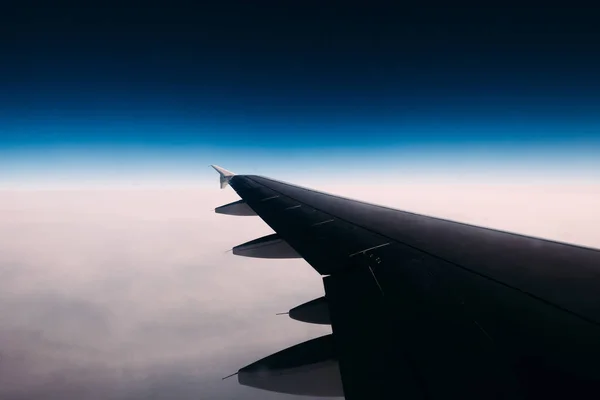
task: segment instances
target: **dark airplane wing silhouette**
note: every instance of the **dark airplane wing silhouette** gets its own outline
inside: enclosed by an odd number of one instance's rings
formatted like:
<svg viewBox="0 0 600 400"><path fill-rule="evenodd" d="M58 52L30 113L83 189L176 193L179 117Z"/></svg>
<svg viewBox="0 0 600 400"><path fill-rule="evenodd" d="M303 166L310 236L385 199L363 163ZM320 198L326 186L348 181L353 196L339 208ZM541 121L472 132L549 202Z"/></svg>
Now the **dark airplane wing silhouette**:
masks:
<svg viewBox="0 0 600 400"><path fill-rule="evenodd" d="M219 167L214 167L221 175L221 187L231 186L243 200L216 209L219 213L237 215L259 215L276 233L236 247L233 254L254 257L277 258L303 257L322 277L326 295L291 310L290 317L306 322L331 324L333 334L312 340L282 351L241 369L238 374L239 383L269 390L307 395L344 396L350 400L405 398L509 398L600 397L600 251L401 211L340 197L258 176L234 174Z"/></svg>

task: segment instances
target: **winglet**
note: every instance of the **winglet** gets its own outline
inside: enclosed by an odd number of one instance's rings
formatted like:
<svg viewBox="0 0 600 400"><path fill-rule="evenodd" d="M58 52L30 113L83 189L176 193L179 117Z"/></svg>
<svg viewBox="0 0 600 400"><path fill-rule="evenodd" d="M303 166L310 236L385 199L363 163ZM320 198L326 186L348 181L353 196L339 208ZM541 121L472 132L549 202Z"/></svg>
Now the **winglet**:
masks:
<svg viewBox="0 0 600 400"><path fill-rule="evenodd" d="M220 175L220 185L221 189L226 188L229 183L230 179L235 175L234 173L216 165L211 165L211 167L215 169Z"/></svg>

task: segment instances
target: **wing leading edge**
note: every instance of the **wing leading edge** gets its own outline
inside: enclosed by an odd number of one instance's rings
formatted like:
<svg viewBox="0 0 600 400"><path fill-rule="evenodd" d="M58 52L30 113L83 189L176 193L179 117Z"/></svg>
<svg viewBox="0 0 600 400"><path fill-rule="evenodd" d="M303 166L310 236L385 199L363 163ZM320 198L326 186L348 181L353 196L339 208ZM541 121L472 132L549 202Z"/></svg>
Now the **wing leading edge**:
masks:
<svg viewBox="0 0 600 400"><path fill-rule="evenodd" d="M333 332L331 348L319 356L338 365L344 394L347 399L408 398L533 398L577 395L581 390L600 395L600 304L600 251L483 228L406 212L343 198L258 176L238 175L214 166L221 176L238 194L244 203L276 232L278 240L283 241L323 276L326 303ZM337 381L326 373L313 375L307 381ZM278 383L269 390L298 393ZM339 395L342 391L329 388L322 395ZM254 381L246 377L241 383ZM263 382L258 387L269 389Z"/></svg>

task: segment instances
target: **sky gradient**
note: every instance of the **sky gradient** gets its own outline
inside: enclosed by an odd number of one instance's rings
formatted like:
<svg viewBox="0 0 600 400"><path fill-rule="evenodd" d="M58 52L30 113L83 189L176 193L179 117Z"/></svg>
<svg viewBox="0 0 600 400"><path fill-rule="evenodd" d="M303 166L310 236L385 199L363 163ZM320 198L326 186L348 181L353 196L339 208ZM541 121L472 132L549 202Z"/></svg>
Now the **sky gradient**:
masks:
<svg viewBox="0 0 600 400"><path fill-rule="evenodd" d="M125 4L115 7L9 3L3 15L3 61L0 68L0 183L10 186L16 182L109 181L117 176L123 180L193 180L208 163L218 163L242 172L292 171L310 166L341 171L384 168L442 174L456 174L475 170L523 176L523 170L545 175L581 176L597 180L599 160L600 55L595 45L600 38L593 10L533 9L410 8L387 5L367 9L318 4L228 3L201 6L184 3L167 7L149 2L142 8Z"/></svg>

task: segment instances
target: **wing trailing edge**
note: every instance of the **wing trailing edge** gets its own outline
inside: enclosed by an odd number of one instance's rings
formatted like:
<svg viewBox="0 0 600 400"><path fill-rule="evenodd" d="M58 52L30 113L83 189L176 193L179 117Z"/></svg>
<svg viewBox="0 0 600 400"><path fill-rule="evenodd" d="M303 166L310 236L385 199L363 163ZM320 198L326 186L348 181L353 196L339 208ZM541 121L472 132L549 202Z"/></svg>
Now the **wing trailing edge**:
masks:
<svg viewBox="0 0 600 400"><path fill-rule="evenodd" d="M243 199L238 201L234 202L215 208L215 213L227 215L238 216L257 216L256 212L249 207L247 203Z"/></svg>
<svg viewBox="0 0 600 400"><path fill-rule="evenodd" d="M291 309L288 313L290 318L299 321L314 324L331 325L329 306L325 297L321 297L302 304Z"/></svg>
<svg viewBox="0 0 600 400"><path fill-rule="evenodd" d="M239 384L274 392L308 396L337 397L343 396L343 388L337 359L334 348L333 337L329 334L296 345L280 351L240 369L237 374Z"/></svg>
<svg viewBox="0 0 600 400"><path fill-rule="evenodd" d="M234 255L247 257L271 259L278 259L301 258L301 257L287 242L280 238L278 234L271 234L245 243L237 246L233 247L232 251Z"/></svg>

